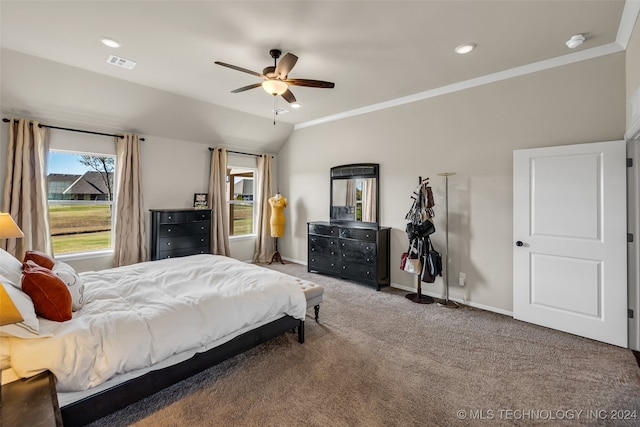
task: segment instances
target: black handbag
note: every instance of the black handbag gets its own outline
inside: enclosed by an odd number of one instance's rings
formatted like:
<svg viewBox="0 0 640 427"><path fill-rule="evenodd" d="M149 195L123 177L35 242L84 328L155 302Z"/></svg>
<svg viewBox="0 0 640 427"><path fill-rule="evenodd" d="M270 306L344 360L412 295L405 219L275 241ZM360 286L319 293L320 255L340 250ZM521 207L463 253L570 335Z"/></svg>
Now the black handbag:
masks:
<svg viewBox="0 0 640 427"><path fill-rule="evenodd" d="M408 237L410 241L417 239L424 238L435 232L435 227L434 223L430 220L426 220L418 222L415 223L411 222L407 224L406 228L406 232Z"/></svg>
<svg viewBox="0 0 640 427"><path fill-rule="evenodd" d="M421 281L428 283L433 283L438 275L442 276L442 259L440 253L436 251L432 244L430 239L427 236L428 246L428 250L423 256L423 263L421 275Z"/></svg>

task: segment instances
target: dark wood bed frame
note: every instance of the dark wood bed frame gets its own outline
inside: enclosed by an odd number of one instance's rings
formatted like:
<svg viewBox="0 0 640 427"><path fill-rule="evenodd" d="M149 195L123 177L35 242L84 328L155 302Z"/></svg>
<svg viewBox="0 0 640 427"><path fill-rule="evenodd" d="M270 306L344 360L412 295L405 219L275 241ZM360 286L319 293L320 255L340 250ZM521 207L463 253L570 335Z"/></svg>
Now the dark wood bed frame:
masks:
<svg viewBox="0 0 640 427"><path fill-rule="evenodd" d="M67 405L61 408L62 417L65 427L82 426L127 406L223 361L259 345L285 332L297 329L298 335L298 342L304 343L304 320L298 320L288 316L279 319L247 332L219 346L202 353L195 354L192 358L171 366L158 370L153 371Z"/></svg>

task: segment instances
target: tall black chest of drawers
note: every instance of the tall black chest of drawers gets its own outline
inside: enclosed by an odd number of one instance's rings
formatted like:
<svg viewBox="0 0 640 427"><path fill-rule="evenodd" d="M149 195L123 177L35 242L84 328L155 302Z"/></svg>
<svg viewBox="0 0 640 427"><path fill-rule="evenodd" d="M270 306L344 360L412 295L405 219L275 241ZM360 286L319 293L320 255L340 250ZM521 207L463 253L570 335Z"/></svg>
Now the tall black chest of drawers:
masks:
<svg viewBox="0 0 640 427"><path fill-rule="evenodd" d="M367 228L341 225L325 222L309 222L308 227L308 270L337 276L347 279L371 285L375 285L377 289L390 284L390 228L385 227L373 228Z"/></svg>
<svg viewBox="0 0 640 427"><path fill-rule="evenodd" d="M198 254L211 253L210 237L211 223L211 210L205 209L151 209L151 260L163 259Z"/></svg>

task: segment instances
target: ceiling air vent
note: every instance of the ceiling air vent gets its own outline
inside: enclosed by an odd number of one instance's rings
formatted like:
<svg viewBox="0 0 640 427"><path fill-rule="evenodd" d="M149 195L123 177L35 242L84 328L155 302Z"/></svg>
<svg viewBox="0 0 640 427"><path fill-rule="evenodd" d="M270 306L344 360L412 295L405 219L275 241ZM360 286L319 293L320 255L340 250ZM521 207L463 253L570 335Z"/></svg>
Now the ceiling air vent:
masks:
<svg viewBox="0 0 640 427"><path fill-rule="evenodd" d="M280 115L285 114L289 112L290 111L283 108L277 108L272 111L277 115Z"/></svg>
<svg viewBox="0 0 640 427"><path fill-rule="evenodd" d="M119 57L114 55L110 55L107 60L108 63L116 66L131 70L135 67L136 63L136 62Z"/></svg>

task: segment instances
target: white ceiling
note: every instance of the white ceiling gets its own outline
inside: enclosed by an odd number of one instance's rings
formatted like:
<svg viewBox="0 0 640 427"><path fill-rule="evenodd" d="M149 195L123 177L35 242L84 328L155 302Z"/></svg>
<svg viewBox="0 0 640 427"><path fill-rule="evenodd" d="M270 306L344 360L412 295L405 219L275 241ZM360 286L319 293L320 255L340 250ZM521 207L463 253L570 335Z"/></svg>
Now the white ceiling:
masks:
<svg viewBox="0 0 640 427"><path fill-rule="evenodd" d="M626 48L625 33L629 35L638 14L637 7L625 9L625 2L616 0L580 1L254 1L22 1L0 2L1 40L2 47L218 105L264 117L272 117L273 98L260 88L236 94L229 91L260 81L258 77L215 65L213 61L221 61L259 72L274 61L268 56L271 47L294 53L300 58L288 77L335 81L335 89L292 87L292 91L304 107L298 110L290 109L283 99L278 97L278 105L292 111L279 117L280 121L303 126L310 122L406 97L419 97L425 93L436 93L441 88L515 69L523 71L532 64L559 58L582 58L574 52L596 55ZM105 63L110 53L138 62L134 70L121 69ZM576 50L567 49L565 42L575 33L585 34L586 42ZM453 48L464 42L477 43L477 49L467 55L456 55ZM123 45L118 49L109 49L99 42L101 35L113 38Z"/></svg>

